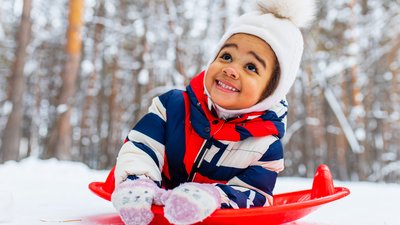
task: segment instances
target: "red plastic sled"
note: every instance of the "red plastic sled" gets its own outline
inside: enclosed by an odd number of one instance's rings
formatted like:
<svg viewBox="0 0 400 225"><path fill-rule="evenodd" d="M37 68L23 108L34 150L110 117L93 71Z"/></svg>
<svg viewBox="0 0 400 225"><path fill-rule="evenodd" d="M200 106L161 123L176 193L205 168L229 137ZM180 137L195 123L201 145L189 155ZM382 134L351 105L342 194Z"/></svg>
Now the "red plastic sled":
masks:
<svg viewBox="0 0 400 225"><path fill-rule="evenodd" d="M318 167L314 177L312 189L278 194L274 195L274 205L267 207L258 207L246 209L218 209L209 217L199 224L237 225L250 224L267 224L272 225L285 223L297 220L307 215L315 210L319 207L324 204L347 196L350 192L346 187L334 187L332 177L329 168L323 164ZM110 172L105 182L93 182L89 184L89 189L102 198L110 201L111 195L114 189L114 167ZM151 224L170 224L163 215L163 207L153 205L152 210L155 216Z"/></svg>

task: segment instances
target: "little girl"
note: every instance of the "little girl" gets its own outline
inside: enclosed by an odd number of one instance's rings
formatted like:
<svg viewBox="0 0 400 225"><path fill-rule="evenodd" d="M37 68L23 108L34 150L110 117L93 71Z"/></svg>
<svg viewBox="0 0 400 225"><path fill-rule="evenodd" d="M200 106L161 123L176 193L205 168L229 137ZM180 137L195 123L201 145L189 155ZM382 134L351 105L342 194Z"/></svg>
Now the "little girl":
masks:
<svg viewBox="0 0 400 225"><path fill-rule="evenodd" d="M287 105L285 97L294 81L299 67L303 49L303 40L299 27L306 25L312 19L314 8L313 0L264 0L257 2L257 10L243 15L229 27L219 43L207 69L193 78L185 91L172 90L154 99L147 113L129 133L119 153L115 170L116 188L112 196L112 201L125 224L149 224L153 217L151 209L152 204L164 205L164 215L171 224L192 224L203 220L218 208L244 208L273 205L273 191L278 173L284 169L283 148L280 140L284 134L286 125Z"/></svg>

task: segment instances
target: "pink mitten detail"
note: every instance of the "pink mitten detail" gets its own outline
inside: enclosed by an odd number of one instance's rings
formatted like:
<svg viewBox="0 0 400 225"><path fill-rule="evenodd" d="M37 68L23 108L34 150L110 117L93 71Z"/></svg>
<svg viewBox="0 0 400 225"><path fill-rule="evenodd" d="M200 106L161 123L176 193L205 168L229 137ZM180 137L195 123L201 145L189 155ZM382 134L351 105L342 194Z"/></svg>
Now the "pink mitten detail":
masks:
<svg viewBox="0 0 400 225"><path fill-rule="evenodd" d="M215 186L210 184L190 183L186 183L177 187L170 192L166 196L164 211L164 215L170 223L175 224L192 224L203 220L220 207L221 201L220 193Z"/></svg>
<svg viewBox="0 0 400 225"><path fill-rule="evenodd" d="M166 190L162 188L159 188L156 192L153 202L154 204L162 206L165 205L166 200L169 196L171 192L171 190Z"/></svg>
<svg viewBox="0 0 400 225"><path fill-rule="evenodd" d="M145 225L149 224L152 220L154 216L154 215L151 210L149 210L146 208L135 208L131 207L133 208L122 208L119 212L121 218L126 225Z"/></svg>
<svg viewBox="0 0 400 225"><path fill-rule="evenodd" d="M112 203L119 213L121 218L126 225L145 225L149 224L152 220L154 216L151 210L151 206L153 202L154 197L159 188L153 181L149 179L140 178L135 180L128 180L121 183L117 186L112 195L111 198Z"/></svg>

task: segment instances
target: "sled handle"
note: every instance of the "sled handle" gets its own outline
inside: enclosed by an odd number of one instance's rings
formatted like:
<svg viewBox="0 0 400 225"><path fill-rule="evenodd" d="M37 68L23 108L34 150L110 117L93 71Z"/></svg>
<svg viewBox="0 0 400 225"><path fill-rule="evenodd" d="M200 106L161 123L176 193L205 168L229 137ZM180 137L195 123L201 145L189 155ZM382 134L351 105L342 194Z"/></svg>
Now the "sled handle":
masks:
<svg viewBox="0 0 400 225"><path fill-rule="evenodd" d="M320 198L322 197L331 195L335 193L335 189L334 187L332 175L328 166L324 164L320 164L315 173L314 177L311 194L311 199Z"/></svg>

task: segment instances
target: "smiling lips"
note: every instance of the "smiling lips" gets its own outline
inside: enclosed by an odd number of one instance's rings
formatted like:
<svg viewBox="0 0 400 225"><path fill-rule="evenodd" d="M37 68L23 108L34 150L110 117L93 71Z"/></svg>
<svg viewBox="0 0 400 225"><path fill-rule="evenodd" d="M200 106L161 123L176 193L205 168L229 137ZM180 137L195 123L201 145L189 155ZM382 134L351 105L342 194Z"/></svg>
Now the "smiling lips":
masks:
<svg viewBox="0 0 400 225"><path fill-rule="evenodd" d="M219 87L226 91L233 92L239 92L239 90L234 87L231 86L227 84L222 82L223 81L217 80L216 82L218 87Z"/></svg>

